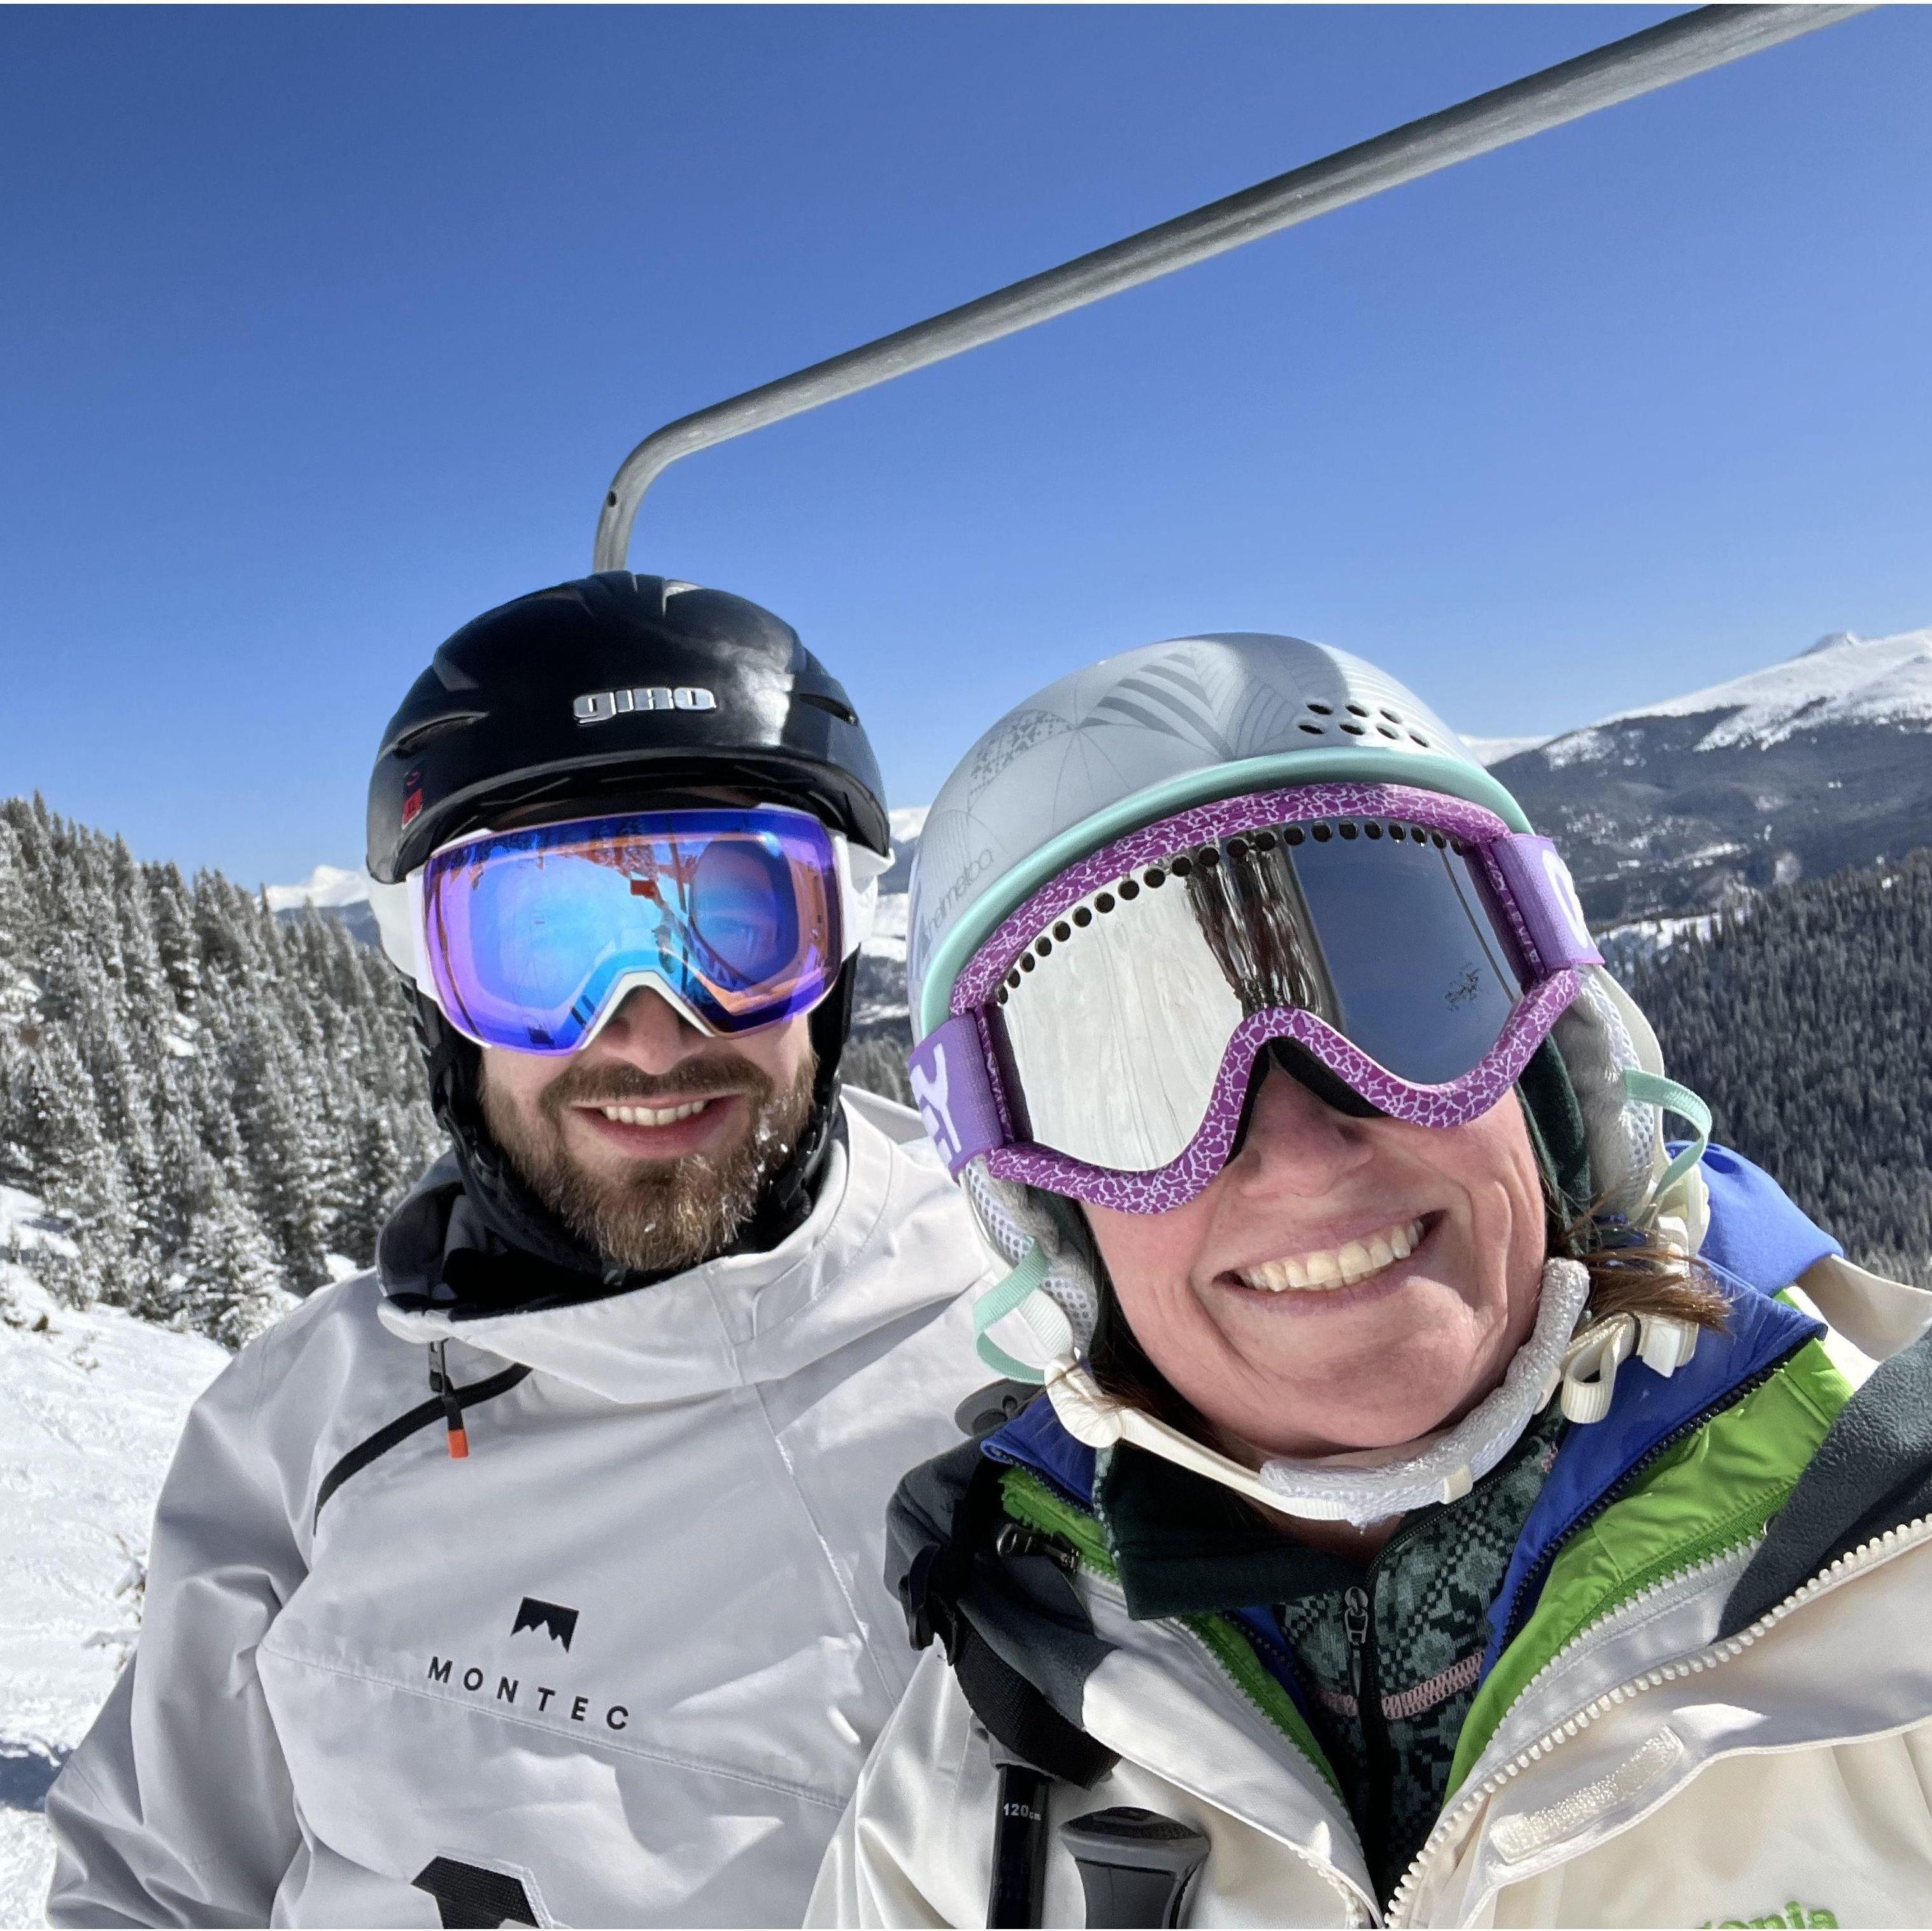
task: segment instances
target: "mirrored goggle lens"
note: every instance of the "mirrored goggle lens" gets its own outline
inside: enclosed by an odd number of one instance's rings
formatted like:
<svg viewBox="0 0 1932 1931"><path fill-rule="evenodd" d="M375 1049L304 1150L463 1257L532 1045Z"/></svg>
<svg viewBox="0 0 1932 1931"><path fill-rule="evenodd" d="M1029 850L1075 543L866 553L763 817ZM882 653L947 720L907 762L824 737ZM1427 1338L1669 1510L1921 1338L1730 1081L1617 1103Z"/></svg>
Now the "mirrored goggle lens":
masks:
<svg viewBox="0 0 1932 1931"><path fill-rule="evenodd" d="M705 1027L722 1034L748 1030L810 1009L829 991L842 963L838 877L829 832L808 814L769 808L630 815L483 835L435 854L424 880L426 947L436 991L451 1018L470 1036L519 1051L562 1053L581 1045L612 1003L642 978L656 979Z"/></svg>
<svg viewBox="0 0 1932 1931"><path fill-rule="evenodd" d="M1098 1167L1150 1172L1178 1158L1202 1128L1230 1039L1244 1018L1268 1009L1296 1009L1317 1016L1390 1072L1417 1085L1443 1085L1472 1072L1495 1047L1523 990L1518 970L1492 919L1478 857L1448 835L1403 822L1349 819L1284 826L1238 834L1139 869L1064 911L1016 963L995 994L994 1021L1024 1116L1023 1138Z"/></svg>

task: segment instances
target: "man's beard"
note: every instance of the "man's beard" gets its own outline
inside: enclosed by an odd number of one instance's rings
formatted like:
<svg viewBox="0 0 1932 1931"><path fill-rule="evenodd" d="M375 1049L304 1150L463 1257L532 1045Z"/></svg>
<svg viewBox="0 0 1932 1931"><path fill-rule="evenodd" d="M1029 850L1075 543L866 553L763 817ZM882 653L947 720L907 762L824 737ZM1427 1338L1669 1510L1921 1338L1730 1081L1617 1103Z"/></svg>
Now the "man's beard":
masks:
<svg viewBox="0 0 1932 1931"><path fill-rule="evenodd" d="M541 1202L601 1256L634 1271L668 1275L698 1265L727 1249L756 1212L768 1180L790 1160L812 1116L817 1057L810 1048L791 1087L781 1092L766 1074L740 1057L706 1056L656 1077L623 1063L569 1066L544 1090L530 1117L494 1090L486 1072L482 1084L482 1110L491 1135ZM749 1111L751 1126L720 1151L688 1153L667 1160L634 1160L624 1173L610 1179L587 1171L572 1158L563 1141L562 1117L572 1104L662 1106L716 1091L722 1079L740 1088Z"/></svg>

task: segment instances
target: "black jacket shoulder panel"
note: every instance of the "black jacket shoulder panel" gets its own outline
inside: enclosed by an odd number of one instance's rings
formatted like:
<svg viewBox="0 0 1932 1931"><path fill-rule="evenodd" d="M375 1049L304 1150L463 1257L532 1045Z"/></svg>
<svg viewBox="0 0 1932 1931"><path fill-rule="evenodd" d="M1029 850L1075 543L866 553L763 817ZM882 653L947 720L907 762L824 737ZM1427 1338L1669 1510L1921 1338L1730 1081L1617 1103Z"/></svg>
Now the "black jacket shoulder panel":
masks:
<svg viewBox="0 0 1932 1931"><path fill-rule="evenodd" d="M1932 1510L1932 1334L1880 1365L1839 1414L1725 1606L1719 1633L1728 1636L1749 1626L1844 1554Z"/></svg>

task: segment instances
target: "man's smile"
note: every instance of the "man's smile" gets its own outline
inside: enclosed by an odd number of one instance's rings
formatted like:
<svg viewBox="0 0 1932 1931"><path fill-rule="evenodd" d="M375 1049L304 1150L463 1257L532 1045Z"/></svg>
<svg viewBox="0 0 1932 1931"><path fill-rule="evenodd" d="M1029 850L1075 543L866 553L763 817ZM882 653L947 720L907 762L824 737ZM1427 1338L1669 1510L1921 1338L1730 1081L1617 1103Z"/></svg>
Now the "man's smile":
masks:
<svg viewBox="0 0 1932 1931"><path fill-rule="evenodd" d="M630 1157L664 1159L717 1148L742 1126L745 1096L741 1092L705 1095L668 1096L656 1106L632 1099L573 1103L566 1111L599 1142Z"/></svg>

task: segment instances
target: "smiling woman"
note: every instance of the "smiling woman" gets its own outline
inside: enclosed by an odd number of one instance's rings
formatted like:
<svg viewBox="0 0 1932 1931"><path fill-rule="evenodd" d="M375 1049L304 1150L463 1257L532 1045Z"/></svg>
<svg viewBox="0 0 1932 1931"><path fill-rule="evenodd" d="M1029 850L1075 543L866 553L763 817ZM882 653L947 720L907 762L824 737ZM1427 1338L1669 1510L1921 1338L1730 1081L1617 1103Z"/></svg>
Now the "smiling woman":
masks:
<svg viewBox="0 0 1932 1931"><path fill-rule="evenodd" d="M1370 664L1298 638L1246 634L1190 637L1101 662L1042 691L981 739L931 809L911 888L912 1092L1010 1275L979 1307L982 1353L1045 1393L901 1486L893 1543L915 1640L942 1639L878 1749L820 1878L814 1922L1160 1924L1192 1922L1675 1924L1723 1918L1741 1873L1781 1897L1829 1879L1838 1918L1902 1924L1932 1903L1932 1855L1900 1849L1891 1818L1905 1804L1914 1847L1932 1843L1932 1671L1906 1660L1932 1588L1932 1443L1921 1414L1932 1344L1912 1349L1855 1400L1801 1291L1870 1355L1894 1353L1932 1327L1932 1296L1858 1273L1761 1173L1707 1142L1702 1102L1666 1077L1648 1024L1601 964L1559 855L1437 717ZM1852 1563L1874 1652L1790 1617ZM1700 1679L1758 1648L1775 1660L1720 1685L1714 1726ZM1799 1756L1766 1773L1758 1735ZM1665 1110L1697 1130L1666 1145Z"/></svg>

